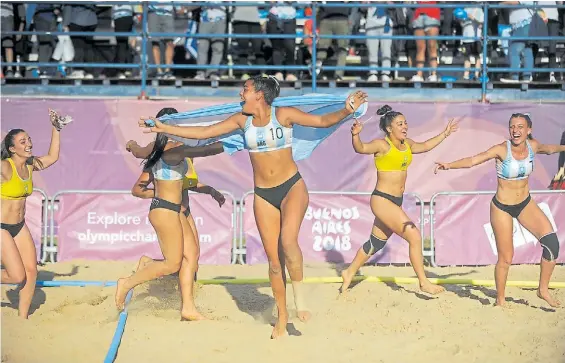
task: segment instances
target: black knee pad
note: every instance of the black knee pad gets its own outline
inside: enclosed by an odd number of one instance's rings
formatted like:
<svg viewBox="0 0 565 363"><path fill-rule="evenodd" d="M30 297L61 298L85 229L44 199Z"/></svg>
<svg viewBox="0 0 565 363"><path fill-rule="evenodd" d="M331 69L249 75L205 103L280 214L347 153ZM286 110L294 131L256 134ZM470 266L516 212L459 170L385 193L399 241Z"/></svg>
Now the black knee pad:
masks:
<svg viewBox="0 0 565 363"><path fill-rule="evenodd" d="M363 251L369 256L371 256L385 247L387 240L382 240L378 238L371 234L371 236L369 240L363 244Z"/></svg>
<svg viewBox="0 0 565 363"><path fill-rule="evenodd" d="M540 243L543 249L542 256L545 260L549 261L553 261L557 259L559 255L559 241L555 232L546 235L540 238Z"/></svg>

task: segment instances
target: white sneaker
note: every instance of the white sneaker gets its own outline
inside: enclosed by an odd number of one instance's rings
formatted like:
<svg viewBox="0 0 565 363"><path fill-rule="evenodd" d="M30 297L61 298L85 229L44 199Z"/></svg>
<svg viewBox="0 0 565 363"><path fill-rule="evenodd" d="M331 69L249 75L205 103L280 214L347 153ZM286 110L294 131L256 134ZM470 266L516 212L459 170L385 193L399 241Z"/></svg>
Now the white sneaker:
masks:
<svg viewBox="0 0 565 363"><path fill-rule="evenodd" d="M293 82L297 81L297 77L296 76L292 74L288 74L286 77L285 81L288 82Z"/></svg>
<svg viewBox="0 0 565 363"><path fill-rule="evenodd" d="M551 74L550 72L550 77L549 79L550 83L557 83L557 81L553 72Z"/></svg>
<svg viewBox="0 0 565 363"><path fill-rule="evenodd" d="M423 77L418 75L414 75L411 79L412 82L422 82L424 81Z"/></svg>
<svg viewBox="0 0 565 363"><path fill-rule="evenodd" d="M76 79L83 79L85 76L84 71L80 70L75 70L70 74L69 78Z"/></svg>
<svg viewBox="0 0 565 363"><path fill-rule="evenodd" d="M284 77L282 73L281 72L277 72L274 76L278 81L283 81L284 79Z"/></svg>
<svg viewBox="0 0 565 363"><path fill-rule="evenodd" d="M384 73L381 77L381 81L384 82L390 82L391 80L390 76L385 74Z"/></svg>
<svg viewBox="0 0 565 363"><path fill-rule="evenodd" d="M220 80L220 76L216 74L211 74L210 76L210 80L214 81L218 81Z"/></svg>
<svg viewBox="0 0 565 363"><path fill-rule="evenodd" d="M519 83L519 80L511 78L502 78L499 80L503 83Z"/></svg>
<svg viewBox="0 0 565 363"><path fill-rule="evenodd" d="M528 78L524 78L522 81L522 83L529 83L533 81L533 76L529 76Z"/></svg>
<svg viewBox="0 0 565 363"><path fill-rule="evenodd" d="M195 80L202 81L206 79L205 75L200 73L196 75L193 79Z"/></svg>
<svg viewBox="0 0 565 363"><path fill-rule="evenodd" d="M245 81L249 79L250 79L250 75L246 73L241 76L241 80Z"/></svg>
<svg viewBox="0 0 565 363"><path fill-rule="evenodd" d="M430 82L437 82L438 80L437 75L433 74L427 77L427 81Z"/></svg>
<svg viewBox="0 0 565 363"><path fill-rule="evenodd" d="M379 79L377 74L372 74L368 77L367 81L370 82L377 82Z"/></svg>

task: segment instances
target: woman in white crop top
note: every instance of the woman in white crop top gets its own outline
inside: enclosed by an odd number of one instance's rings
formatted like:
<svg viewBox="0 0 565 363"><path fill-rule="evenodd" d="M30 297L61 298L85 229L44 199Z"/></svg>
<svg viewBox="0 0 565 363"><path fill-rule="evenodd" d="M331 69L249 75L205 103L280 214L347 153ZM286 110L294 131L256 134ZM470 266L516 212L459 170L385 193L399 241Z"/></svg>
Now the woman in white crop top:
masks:
<svg viewBox="0 0 565 363"><path fill-rule="evenodd" d="M496 304L501 306L505 305L505 287L514 252L513 239L513 218L517 219L518 222L538 239L542 248L540 281L537 295L553 307L559 306L559 302L549 294L548 285L559 254L559 242L556 234L548 218L531 198L529 191L528 177L533 172L535 154L554 154L565 150L565 145L543 145L531 136L532 122L529 114L516 113L511 116L509 123L510 139L500 144L495 145L486 151L472 157L465 158L449 163L437 163L436 171L453 169L470 168L490 160L495 159L498 179L498 187L490 206L490 218L495 237L498 254L498 259L495 269L495 277L497 293Z"/></svg>
<svg viewBox="0 0 565 363"><path fill-rule="evenodd" d="M272 332L271 338L277 338L287 334L288 312L286 306L286 284L285 263L292 281L295 303L299 320L306 321L311 316L304 302L302 289L303 271L302 254L298 242L298 233L309 202L307 188L301 177L292 155L292 124L318 128L331 127L347 117L367 101L367 96L364 92L358 91L351 94L342 110L323 115L312 115L291 107L272 107L273 100L280 94L279 84L274 77L257 76L246 81L240 95L243 102L242 113L238 113L219 123L209 126L182 127L165 125L154 118L155 126L148 129L153 132L160 132L191 139L205 139L217 137L240 129L244 131L246 148L248 149L254 174L255 193L253 207L255 211L255 219L269 263L269 276L273 293L278 310L278 319ZM284 256L279 256L279 237L281 242ZM140 120L140 127L147 127L144 122Z"/></svg>
<svg viewBox="0 0 565 363"><path fill-rule="evenodd" d="M183 180L188 169L185 157L202 157L221 153L224 149L220 143L213 144L202 147L189 147L177 142L171 142L166 134L158 134L155 141L142 148L134 141L127 142L126 149L138 158L144 159L144 169L150 171L153 176L153 183L154 187L149 214L149 220L156 232L164 259L163 261L155 261L145 255L140 258L136 271L130 277L118 279L116 294L116 304L119 309L123 309L126 296L129 290L142 283L162 276L179 272L179 282L182 303L181 312L181 320L200 320L205 318L196 309L192 293L192 288L195 274L198 268L198 243L195 230L190 226L186 216L181 213L181 207ZM173 108L164 108L158 113L157 117L178 112Z"/></svg>

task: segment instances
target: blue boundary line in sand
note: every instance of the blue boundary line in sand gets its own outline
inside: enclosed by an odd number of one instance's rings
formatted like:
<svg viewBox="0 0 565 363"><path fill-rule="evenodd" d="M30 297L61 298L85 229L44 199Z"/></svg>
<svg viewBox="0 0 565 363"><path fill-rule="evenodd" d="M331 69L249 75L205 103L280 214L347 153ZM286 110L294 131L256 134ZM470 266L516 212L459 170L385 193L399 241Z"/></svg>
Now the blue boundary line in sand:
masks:
<svg viewBox="0 0 565 363"><path fill-rule="evenodd" d="M127 309L133 295L133 289L127 293L124 310L120 312L118 321L113 338L103 363L113 363L116 358L117 354L125 328L125 326L127 319L128 313ZM36 286L39 287L87 287L91 286L108 287L115 286L117 282L115 281L37 281ZM16 285L14 284L4 284L7 285Z"/></svg>
<svg viewBox="0 0 565 363"><path fill-rule="evenodd" d="M119 346L121 342L122 336L124 332L128 314L128 305L132 297L133 293L133 289L128 292L126 297L124 310L120 313L117 326L109 349L103 363L113 363L116 358Z"/></svg>

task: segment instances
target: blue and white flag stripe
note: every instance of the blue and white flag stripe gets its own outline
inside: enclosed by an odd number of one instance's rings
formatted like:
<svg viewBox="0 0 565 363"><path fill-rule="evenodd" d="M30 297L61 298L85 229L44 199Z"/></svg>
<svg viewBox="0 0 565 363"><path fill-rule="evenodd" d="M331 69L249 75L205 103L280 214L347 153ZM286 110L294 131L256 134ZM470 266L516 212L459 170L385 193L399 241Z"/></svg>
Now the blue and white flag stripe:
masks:
<svg viewBox="0 0 565 363"><path fill-rule="evenodd" d="M316 147L327 138L345 122L354 118L359 118L365 115L369 105L365 103L353 114L345 118L334 126L327 128L316 128L293 125L293 156L295 160L301 160L309 157ZM206 126L215 124L222 121L230 115L242 111L242 102L235 102L226 104L213 106L196 110L161 116L159 120L168 124L180 126ZM277 107L294 107L309 113L319 115L335 112L343 108L348 95L341 96L320 94L308 94L300 96L280 97L274 100L273 105ZM170 135L171 138L190 146L201 146L220 141L223 145L226 152L231 155L246 148L243 130L237 131L211 139L202 140L188 139Z"/></svg>

